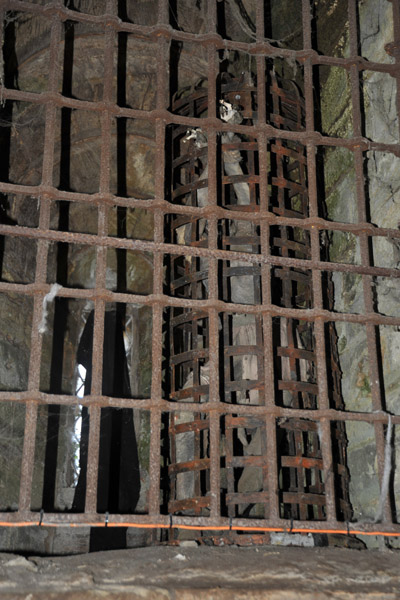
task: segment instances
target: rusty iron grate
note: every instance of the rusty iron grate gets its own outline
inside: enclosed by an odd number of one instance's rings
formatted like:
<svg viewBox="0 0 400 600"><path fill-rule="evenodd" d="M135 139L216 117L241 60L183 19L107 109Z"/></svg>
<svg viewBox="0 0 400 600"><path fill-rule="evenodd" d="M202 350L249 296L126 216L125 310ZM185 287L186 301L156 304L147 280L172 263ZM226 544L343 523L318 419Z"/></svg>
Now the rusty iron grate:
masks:
<svg viewBox="0 0 400 600"><path fill-rule="evenodd" d="M397 269L374 266L369 247L373 237L400 238L399 230L374 227L367 219L362 155L368 150L400 155L400 145L373 142L363 135L359 79L364 70L384 72L395 78L399 103L400 0L393 0L394 42L388 48L396 62L373 64L358 55L357 1L349 0L350 58L319 55L313 48L310 0L302 0L303 47L299 50L279 48L264 38L264 3L257 3L256 38L252 43L223 39L218 31L217 2L208 1L206 34L191 33L171 27L169 0L158 0L157 24L149 26L123 21L117 17L116 1L107 0L104 14L89 14L68 9L61 0L41 4L19 0L0 0L2 22L7 11L35 14L51 27L47 91L35 93L1 85L2 102L28 102L42 107L45 117L41 181L33 186L0 181L1 194L22 194L41 199L38 228L0 224L1 235L34 240L37 244L34 280L26 284L0 281L0 292L28 296L33 302L29 375L26 391L0 391L1 403L16 402L26 407L18 509L0 513L1 525L96 525L196 529L211 531L331 531L350 533L400 535L390 495L386 498L382 522L351 523L346 456L345 422L362 422L374 427L379 476L382 481L385 458L385 434L389 421L381 392L377 327L381 325L400 326L400 318L381 315L375 308L372 285L373 277L399 278ZM52 288L47 279L48 248L53 241L94 247L97 256L94 288L61 287L56 296L94 303L91 393L78 400L90 413L84 508L78 512L44 512L33 510L31 496L38 415L41 406L76 406L76 396L45 393L40 388L43 300ZM97 510L101 413L106 407L135 409L150 412L148 511L144 514L104 514ZM141 305L152 309L152 377L150 398L112 398L102 392L103 349L105 316L108 303ZM99 117L101 128L99 191L91 194L58 189L53 182L53 160L58 109L84 110ZM143 200L113 193L110 184L112 128L115 119L136 119L153 125L155 134L154 198ZM58 90L62 26L66 21L83 22L104 28L104 92L101 100L80 100ZM116 37L122 32L150 43L158 62L155 106L150 110L119 106L112 89ZM329 222L318 198L316 150L321 146L345 148L353 153L356 178L358 223ZM346 412L341 393L335 322L362 324L366 328L373 412ZM320 65L345 68L350 78L354 135L344 138L322 136L314 124L313 70ZM107 253L110 248L153 253L153 290L147 296L106 288ZM208 85L169 100L170 43L189 43L205 49L208 59ZM154 214L154 240L126 239L108 236L108 220L112 206L142 208ZM56 200L98 207L97 234L57 231L50 228L50 206ZM331 273L356 274L362 279L365 310L359 314L334 311ZM327 262L319 234L327 229L359 236L360 265ZM256 65L257 85L219 77L219 50L247 53ZM299 95L286 89L265 65L283 57L302 65L304 76L304 104ZM235 104L239 95L244 122L229 124L220 119L220 99ZM240 176L227 172L223 157L226 152L239 152L247 168ZM247 490L239 481L248 468L259 469L259 489ZM183 141L188 130L201 128L206 137L206 146ZM252 300L244 302L236 297L234 280L243 277ZM245 183L249 199L247 205L236 205L234 188ZM251 324L251 340L234 337L241 322ZM193 456L185 457L178 439L191 435ZM243 377L244 357L252 364L251 376ZM197 204L200 189L208 191L204 207ZM202 179L199 166L207 161L208 173ZM168 450L162 454L162 441L168 431ZM224 139L231 131L237 135L232 142ZM392 416L392 423L399 426L400 416ZM182 473L191 481L182 484ZM256 437L258 447L249 448Z"/></svg>
<svg viewBox="0 0 400 600"><path fill-rule="evenodd" d="M222 401L238 405L261 405L265 396L264 348L262 316L256 315L235 315L237 306L262 305L260 266L232 260L221 261L219 299L237 305L220 316L220 370ZM221 512L231 518L256 516L264 519L268 514L268 460L266 426L264 422L254 416L229 414L221 418L221 473ZM326 519L323 463L317 424L305 417L301 419L281 418L277 421L278 465L280 475L280 516L289 519ZM258 142L237 136L226 139L221 136L221 206L233 213L231 220L225 219L219 227L220 249L260 254L259 224L234 219L236 210L259 214ZM207 514L210 507L210 458L208 450L209 420L205 414L174 412L169 430L171 452L169 513L174 514ZM282 406L305 410L318 409L318 391L313 323L282 318L274 322L274 352L277 383L276 402ZM170 321L170 337L171 398L200 403L209 401L209 344L208 321L204 312L175 308ZM270 211L280 217L303 219L308 217L306 158L303 146L277 139L270 142ZM189 132L179 125L172 134L171 151L173 158L173 202L179 205L202 207L207 189L207 154L202 132ZM171 292L183 298L205 299L208 291L208 264L200 257L173 256L169 267ZM287 308L311 309L313 305L311 271L281 267L274 270L274 303ZM272 111L269 120L279 129L301 131L304 127L304 104L298 94L280 87L272 70L269 74ZM275 255L309 260L311 255L310 235L301 228L274 226L271 230L270 251ZM252 126L257 122L257 89L232 79L221 86L221 99L233 105L239 105L246 124ZM197 247L208 247L207 220L174 214L171 219L171 240ZM348 474L345 461L347 441L343 427L337 422L334 433L335 441L341 449L333 471L342 473L335 490L341 516L348 522L351 517ZM197 89L174 101L172 111L187 116L201 115L207 108L207 89ZM335 410L344 408L340 393L340 377L336 377L331 391ZM327 338L331 358L335 357L336 334L333 325ZM333 299L333 281L328 277L328 289ZM333 372L337 367L337 361L326 365ZM239 166L242 162L248 167L245 173ZM193 441L187 436L193 431Z"/></svg>

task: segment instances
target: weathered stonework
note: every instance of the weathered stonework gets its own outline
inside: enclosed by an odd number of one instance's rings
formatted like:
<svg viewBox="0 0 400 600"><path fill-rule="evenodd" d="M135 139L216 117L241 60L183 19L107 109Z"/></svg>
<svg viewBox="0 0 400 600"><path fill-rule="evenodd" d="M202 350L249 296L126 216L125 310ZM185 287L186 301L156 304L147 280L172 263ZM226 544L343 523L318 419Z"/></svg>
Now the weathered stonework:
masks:
<svg viewBox="0 0 400 600"><path fill-rule="evenodd" d="M374 519L380 492L377 468L374 431L372 426L347 422L346 427L348 439L348 464L351 476L350 490L355 520ZM371 389L365 328L355 324L338 322L336 326L342 374L342 389L346 410L372 411ZM392 155L375 152L365 152L370 222L380 227L397 228L399 220L400 184L399 160ZM365 135L375 142L397 143L399 139L395 79L385 74L365 72L363 82ZM324 158L325 198L328 216L333 221L357 223L357 213L354 166L352 153L345 149L326 149ZM386 0L366 1L359 3L361 55L371 61L388 63L393 60L384 50L385 45L393 40L392 19L392 5ZM341 137L351 135L352 107L346 69L332 69L321 91L323 133ZM387 410L399 415L399 402L400 382L397 368L400 340L400 334L394 327L380 327L379 332L382 356L384 388ZM335 291L335 309L340 312L364 312L361 276L333 273ZM331 236L329 248L330 261L360 264L358 239L350 234ZM391 281L377 277L374 282L379 313L390 315L398 315L398 280ZM397 268L400 262L396 242L379 237L373 240L374 265ZM393 441L395 449L394 464L398 464L400 455L399 435L397 431ZM398 497L400 490L400 481L397 474L394 479L394 495ZM346 39L341 50L344 56L350 55ZM374 540L364 540L371 546Z"/></svg>
<svg viewBox="0 0 400 600"><path fill-rule="evenodd" d="M8 554L0 554L0 592L3 600L27 599L32 600L81 600L107 598L122 600L228 600L232 598L245 600L396 600L400 584L397 553L391 552L383 554L373 551L368 553L344 548L280 548L276 547L248 548L229 547L223 548L184 546L185 542L179 547L158 547L96 553L77 557L25 557Z"/></svg>

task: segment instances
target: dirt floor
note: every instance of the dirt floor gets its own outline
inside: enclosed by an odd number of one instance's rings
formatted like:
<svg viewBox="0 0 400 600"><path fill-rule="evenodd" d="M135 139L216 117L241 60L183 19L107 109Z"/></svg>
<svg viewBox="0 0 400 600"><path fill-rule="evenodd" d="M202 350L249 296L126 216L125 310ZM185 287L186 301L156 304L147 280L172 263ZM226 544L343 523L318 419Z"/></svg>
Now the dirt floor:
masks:
<svg viewBox="0 0 400 600"><path fill-rule="evenodd" d="M398 551L373 551L330 548L303 548L270 546L245 548L233 546L223 548L185 545L178 547L152 547L104 552L64 557L25 557L13 554L0 553L0 598L4 600L19 599L29 600L48 599L88 600L104 598L123 600L133 599L190 600L243 598L247 599L289 600L318 599L371 599L390 600L400 598L400 555Z"/></svg>

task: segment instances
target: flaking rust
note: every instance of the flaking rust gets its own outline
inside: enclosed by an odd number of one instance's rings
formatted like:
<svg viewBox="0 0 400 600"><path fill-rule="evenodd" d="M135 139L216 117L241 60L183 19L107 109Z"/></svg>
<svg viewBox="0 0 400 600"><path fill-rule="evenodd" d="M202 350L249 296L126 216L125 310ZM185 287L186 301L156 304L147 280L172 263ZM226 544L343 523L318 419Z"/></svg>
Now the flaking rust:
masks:
<svg viewBox="0 0 400 600"><path fill-rule="evenodd" d="M219 204L233 216L218 222L217 248L230 251L232 260L218 260L219 300L233 304L232 313L220 313L217 337L210 337L208 310L171 308L169 323L170 399L198 404L198 411L176 412L170 415L169 513L190 516L208 516L210 511L210 466L213 462L220 467L221 516L232 518L269 518L268 476L271 469L279 471L279 515L281 519L326 520L326 492L323 476L324 469L318 421L307 419L305 411L319 409L314 321L283 317L273 319L273 359L276 380L275 401L279 406L304 410L304 418L285 418L276 423L278 466L268 457L265 419L231 414L220 416L220 445L218 457L211 454L209 440L209 414L201 411L202 403L209 402L210 375L209 348L220 347L220 401L236 405L263 406L270 391L265 388L265 345L262 313L266 300L262 297L261 266L245 258L263 252L259 223L243 218L243 213L262 215L258 169L268 168L269 213L285 218L305 219L309 216L306 152L301 143L272 138L268 144L268 165L259 165L257 134L257 90L242 80L226 79L221 86L220 117L223 123L254 125L254 137L225 132L217 138ZM182 254L170 257L170 294L190 300L208 300L208 264L214 259L185 255L185 247L211 247L209 223L199 210L208 206L208 133L200 128L177 127L173 130L172 197L177 212L170 217L170 242L182 245ZM272 303L284 309L314 309L312 269L277 266L272 273ZM276 128L299 132L303 130L304 106L299 94L287 90L271 70L269 92L269 122ZM304 228L281 225L271 225L269 255L311 260L310 234ZM344 428L339 424L332 429L335 448L336 470L340 475L335 493L340 502L341 515L350 518ZM174 113L198 117L207 110L207 89L199 88L175 100ZM340 390L340 372L334 327L329 325L327 334L332 370L332 407L343 408ZM243 544L269 539L268 535L235 535ZM213 544L235 543L231 533L224 537L204 535ZM245 305L260 307L260 314L242 313ZM179 205L199 208L190 214L179 214ZM333 308L333 286L328 280L329 309ZM241 252L240 260L235 260L233 252ZM241 219L234 218L237 210L241 210Z"/></svg>

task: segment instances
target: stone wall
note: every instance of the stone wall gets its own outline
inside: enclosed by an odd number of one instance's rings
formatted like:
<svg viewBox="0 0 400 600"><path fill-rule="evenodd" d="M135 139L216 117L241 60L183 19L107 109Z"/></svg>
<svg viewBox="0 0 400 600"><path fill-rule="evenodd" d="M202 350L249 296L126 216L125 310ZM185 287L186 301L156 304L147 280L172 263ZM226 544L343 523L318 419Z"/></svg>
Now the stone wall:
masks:
<svg viewBox="0 0 400 600"><path fill-rule="evenodd" d="M366 423L346 422L348 441L348 464L351 476L350 490L355 519L362 521L374 518L379 498L374 428ZM372 411L371 388L365 327L357 324L338 322L336 326L342 376L342 388L346 411ZM365 152L366 191L371 223L380 227L397 228L400 216L400 161L394 155L380 152ZM353 153L345 148L325 148L320 154L321 175L324 184L327 213L329 220L357 224L356 184ZM365 71L361 85L364 112L365 135L373 141L398 144L399 136L395 79L386 74ZM321 129L323 134L341 137L352 136L352 112L349 75L345 68L323 68L323 83L320 96ZM394 60L384 51L385 44L393 41L392 4L386 0L367 0L359 3L360 54L369 61L390 63ZM395 327L379 327L378 336L381 348L384 390L387 410L394 414L399 414L400 373L399 368L400 334ZM335 311L359 313L364 312L361 275L333 273L335 292ZM348 233L328 232L330 261L360 265L360 253L358 236ZM398 316L399 285L396 281L378 277L373 282L378 311L383 315ZM377 236L372 243L374 266L398 268L400 259L397 241ZM345 57L350 54L346 32L332 52ZM395 454L393 465L398 464L400 456L400 438L397 426L394 438ZM394 477L394 496L400 494L400 479L397 472ZM397 503L397 519L400 508ZM370 546L374 540L368 540Z"/></svg>

